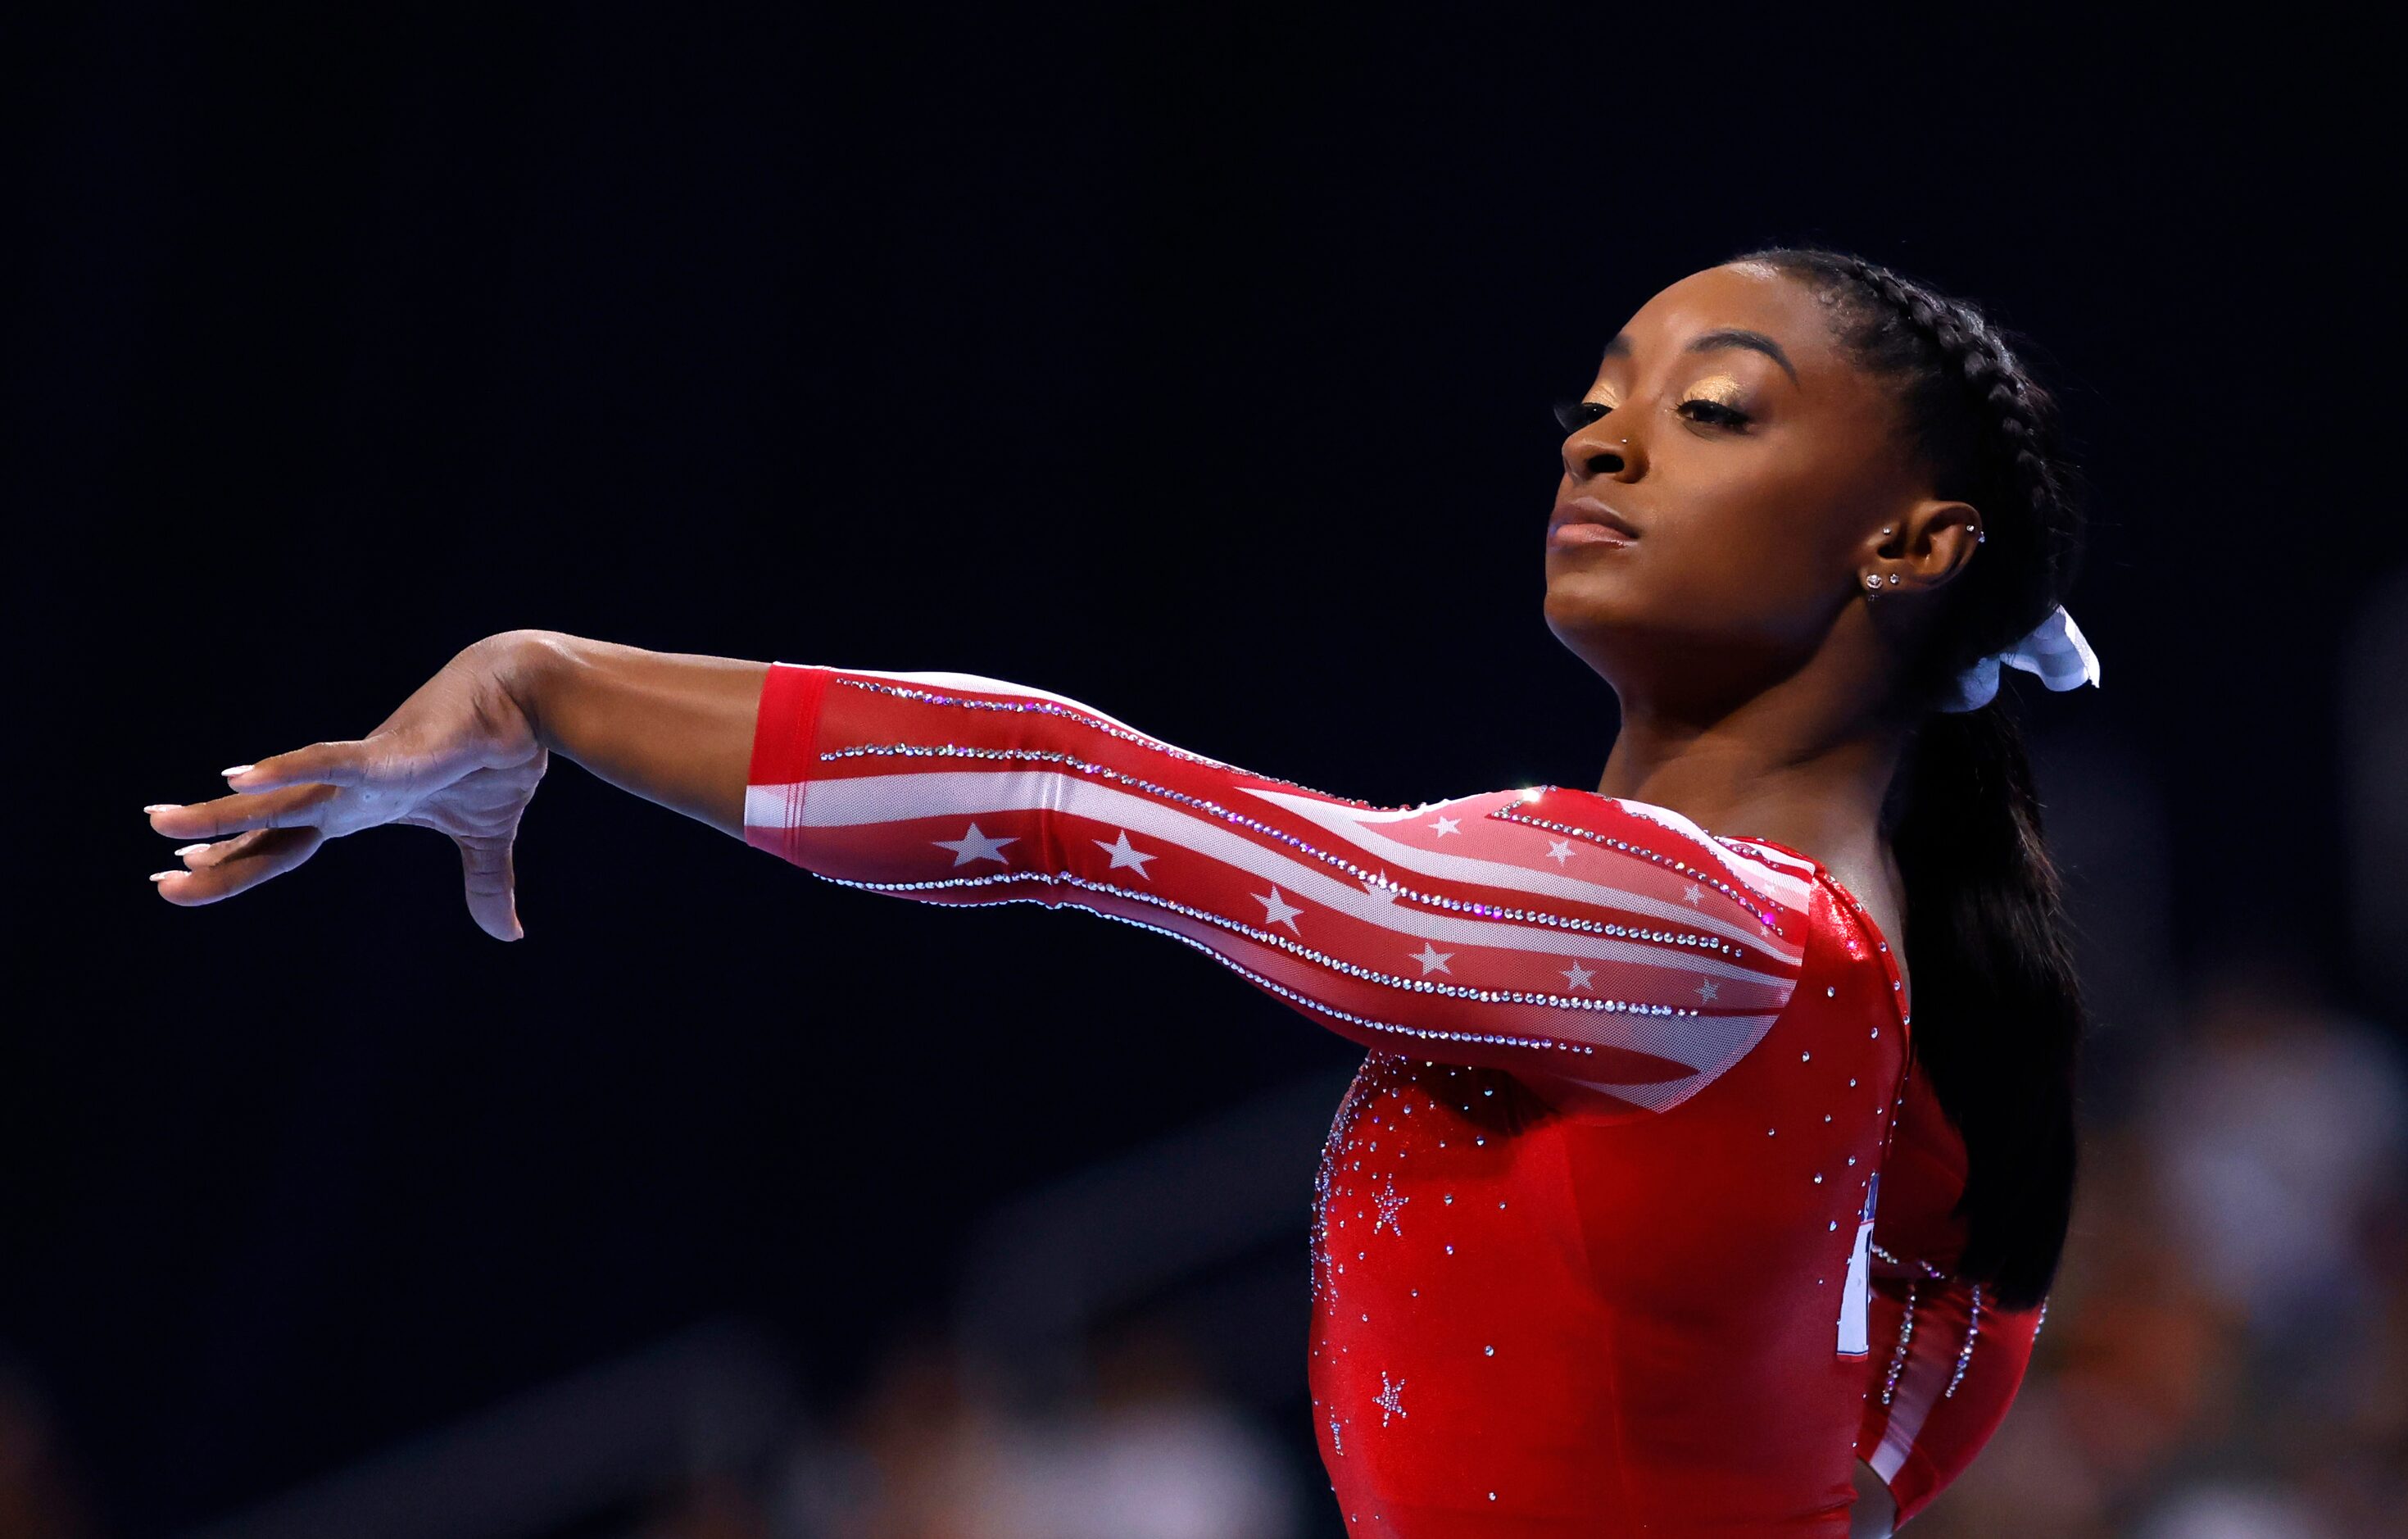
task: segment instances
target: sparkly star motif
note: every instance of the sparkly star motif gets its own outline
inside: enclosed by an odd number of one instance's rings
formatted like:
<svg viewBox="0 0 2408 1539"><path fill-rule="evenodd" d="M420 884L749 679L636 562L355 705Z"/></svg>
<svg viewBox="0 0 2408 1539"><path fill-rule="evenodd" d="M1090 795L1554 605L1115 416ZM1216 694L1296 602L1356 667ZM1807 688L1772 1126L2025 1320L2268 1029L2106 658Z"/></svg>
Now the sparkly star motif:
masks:
<svg viewBox="0 0 2408 1539"><path fill-rule="evenodd" d="M1700 885L1693 883L1688 885L1684 895L1684 900L1694 907L1702 903L1702 893Z"/></svg>
<svg viewBox="0 0 2408 1539"><path fill-rule="evenodd" d="M1285 924L1294 933L1301 935L1295 923L1294 916L1301 913L1300 907L1289 904L1281 896L1277 887L1273 885L1268 895L1258 894L1251 895L1267 906L1265 924Z"/></svg>
<svg viewBox="0 0 2408 1539"><path fill-rule="evenodd" d="M1711 1001L1716 1000L1718 985L1715 981L1709 979L1701 982L1697 990L1702 1001Z"/></svg>
<svg viewBox="0 0 2408 1539"><path fill-rule="evenodd" d="M1424 951L1411 955L1412 958L1421 963L1424 976L1434 971L1452 972L1447 964L1452 953L1437 953L1432 942L1426 941Z"/></svg>
<svg viewBox="0 0 2408 1539"><path fill-rule="evenodd" d="M1387 1426L1390 1416L1400 1417L1408 1416L1400 1403L1400 1392L1406 1382L1403 1378L1391 1383L1384 1368L1382 1372L1383 1390L1374 1400L1383 1411L1383 1427Z"/></svg>
<svg viewBox="0 0 2408 1539"><path fill-rule="evenodd" d="M1546 857L1557 861L1559 867L1570 858L1571 852L1569 841L1558 840L1551 841L1551 847Z"/></svg>
<svg viewBox="0 0 2408 1539"><path fill-rule="evenodd" d="M1574 989L1584 988L1592 988L1593 971L1576 962L1565 971L1568 981L1568 986Z"/></svg>
<svg viewBox="0 0 2408 1539"><path fill-rule="evenodd" d="M980 859L992 859L1008 866L1008 861L1000 852L1001 846L1017 841L1016 836L998 838L982 835L976 823L972 822L965 838L959 841L932 841L955 852L954 867Z"/></svg>
<svg viewBox="0 0 2408 1539"><path fill-rule="evenodd" d="M1131 847L1126 830L1122 829L1117 842L1109 842L1098 840L1095 841L1097 845L1111 853L1112 856L1109 870L1116 870L1125 867L1135 869L1150 880L1150 872L1146 871L1144 863L1159 856L1154 854L1141 854Z"/></svg>
<svg viewBox="0 0 2408 1539"><path fill-rule="evenodd" d="M1442 816L1429 826L1434 827L1440 837L1459 832L1457 820Z"/></svg>
<svg viewBox="0 0 2408 1539"><path fill-rule="evenodd" d="M1373 1232L1377 1233L1383 1225L1400 1236L1401 1232L1398 1217L1401 1207L1410 1202L1410 1198L1398 1196L1391 1183L1384 1191L1373 1197L1379 1215L1374 1223Z"/></svg>

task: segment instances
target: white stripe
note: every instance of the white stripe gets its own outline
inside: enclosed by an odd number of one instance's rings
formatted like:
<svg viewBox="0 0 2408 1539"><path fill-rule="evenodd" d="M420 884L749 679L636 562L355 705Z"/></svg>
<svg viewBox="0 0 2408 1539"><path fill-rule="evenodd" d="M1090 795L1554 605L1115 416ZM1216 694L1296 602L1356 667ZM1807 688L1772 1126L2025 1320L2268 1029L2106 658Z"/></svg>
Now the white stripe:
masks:
<svg viewBox="0 0 2408 1539"><path fill-rule="evenodd" d="M1629 890L1554 871L1425 849L1371 830L1369 823L1398 820L1392 814L1363 815L1354 809L1265 787L1240 787L1338 835L1378 860L1442 880L1502 887L1530 894L1621 908L1689 928L1704 930L1797 962L1802 959L1803 948L1756 925L1744 926L1713 918L1687 905L1645 897ZM1436 804L1439 811L1468 807L1498 795L1494 793Z"/></svg>
<svg viewBox="0 0 2408 1539"><path fill-rule="evenodd" d="M1811 907L1815 869L1812 861L1800 859L1776 848L1743 839L1728 839L1717 836L1716 842L1726 847L1738 847L1780 877L1786 891L1795 897L1794 906L1802 909Z"/></svg>
<svg viewBox="0 0 2408 1539"><path fill-rule="evenodd" d="M1509 922L1431 913L1399 899L1379 899L1363 886L1256 842L1224 825L1144 796L1052 770L999 771L923 771L810 781L802 807L803 827L855 827L913 817L1056 810L1155 838L1280 885L1293 894L1405 936L1635 965L1742 983L1780 985L1795 980L1709 955ZM790 805L787 786L750 786L747 797L748 826L784 828Z"/></svg>
<svg viewBox="0 0 2408 1539"><path fill-rule="evenodd" d="M1710 851L1735 881L1762 883L1784 907L1802 914L1811 909L1803 885L1785 880L1785 874L1757 859L1742 856L1711 836L1707 830L1685 815L1658 804L1631 799L1600 798L1636 817L1666 827L1702 849ZM1774 880L1764 881L1769 872Z"/></svg>
<svg viewBox="0 0 2408 1539"><path fill-rule="evenodd" d="M1940 1395L1942 1376L1938 1359L1911 1358L1907 1369L1902 1374L1881 1443L1869 1463L1885 1483L1893 1479L1902 1466Z"/></svg>

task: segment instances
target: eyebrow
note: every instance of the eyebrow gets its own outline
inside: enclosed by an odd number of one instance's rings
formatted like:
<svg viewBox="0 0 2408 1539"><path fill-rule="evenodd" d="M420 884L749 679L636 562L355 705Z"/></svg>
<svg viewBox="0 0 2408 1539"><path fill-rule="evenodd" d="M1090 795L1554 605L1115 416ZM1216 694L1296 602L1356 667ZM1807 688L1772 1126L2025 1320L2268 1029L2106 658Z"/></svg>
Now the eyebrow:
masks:
<svg viewBox="0 0 2408 1539"><path fill-rule="evenodd" d="M1798 372L1779 344L1770 337L1755 331L1736 328L1723 328L1704 333L1692 340L1684 351L1695 353L1735 348L1756 351L1772 359L1797 383ZM1616 335L1603 350L1603 358L1628 356L1632 350L1627 333Z"/></svg>

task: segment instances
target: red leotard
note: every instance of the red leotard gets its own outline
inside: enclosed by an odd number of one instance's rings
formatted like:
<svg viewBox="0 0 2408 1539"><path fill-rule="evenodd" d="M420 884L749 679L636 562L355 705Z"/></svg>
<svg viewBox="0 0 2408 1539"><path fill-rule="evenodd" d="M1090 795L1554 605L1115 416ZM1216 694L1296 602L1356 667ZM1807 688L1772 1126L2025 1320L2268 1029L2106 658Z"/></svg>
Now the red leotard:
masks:
<svg viewBox="0 0 2408 1539"><path fill-rule="evenodd" d="M1030 901L1080 908L1183 941L1370 1054L1338 1110L1315 1180L1310 1378L1322 1458L1352 1532L1421 1538L1648 1534L1845 1535L1856 1458L1873 1464L1909 1518L1961 1470L1995 1429L2020 1381L2040 1314L2000 1311L1948 1275L1963 1238L1948 1214L1963 1189L1964 1147L1909 1064L1897 964L1861 906L1813 859L1768 841L1713 836L1668 808L1551 785L1390 809L1334 797L1174 747L1078 701L989 677L776 664L764 688L747 793L747 841L832 882L941 904Z"/></svg>

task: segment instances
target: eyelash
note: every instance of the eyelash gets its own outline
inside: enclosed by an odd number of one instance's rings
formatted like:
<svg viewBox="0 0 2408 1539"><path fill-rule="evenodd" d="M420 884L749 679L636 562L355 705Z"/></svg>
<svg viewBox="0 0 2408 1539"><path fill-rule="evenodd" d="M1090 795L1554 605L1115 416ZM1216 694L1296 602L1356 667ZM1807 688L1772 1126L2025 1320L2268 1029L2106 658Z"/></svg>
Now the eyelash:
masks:
<svg viewBox="0 0 2408 1539"><path fill-rule="evenodd" d="M1555 403L1554 414L1567 436L1607 415L1612 409L1603 403L1584 400L1569 400ZM1680 402L1675 410L1698 409L1702 415L1690 418L1707 424L1736 429L1743 428L1751 420L1744 412L1702 397Z"/></svg>

